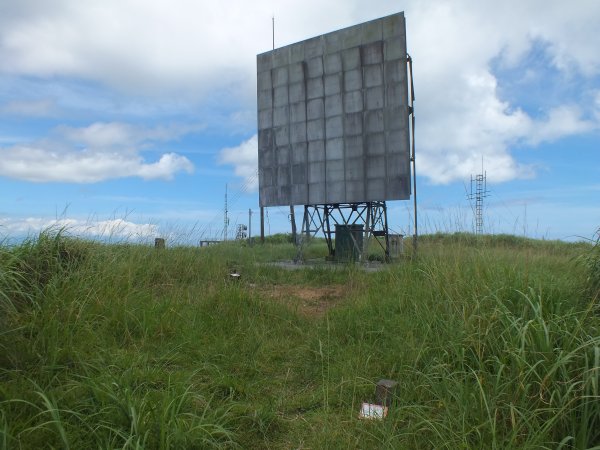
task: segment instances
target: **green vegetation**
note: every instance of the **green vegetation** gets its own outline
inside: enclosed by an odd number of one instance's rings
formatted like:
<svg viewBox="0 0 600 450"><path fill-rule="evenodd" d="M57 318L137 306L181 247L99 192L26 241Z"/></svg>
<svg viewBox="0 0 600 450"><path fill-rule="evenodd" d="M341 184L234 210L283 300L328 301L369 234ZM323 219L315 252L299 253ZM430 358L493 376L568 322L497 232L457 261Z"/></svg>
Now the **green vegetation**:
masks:
<svg viewBox="0 0 600 450"><path fill-rule="evenodd" d="M600 294L600 228L596 234L596 239L593 243L592 248L587 252L580 255L579 259L587 269L588 275L588 283L593 293Z"/></svg>
<svg viewBox="0 0 600 450"><path fill-rule="evenodd" d="M378 272L366 272L352 265L289 270L264 263L294 256L294 247L282 236L263 246L229 243L203 249L182 247L161 250L139 245L103 245L49 232L15 247L0 247L0 448L253 448L586 448L600 445L600 311L598 305L598 246L522 239L513 236L431 235L421 239L419 258L388 265ZM382 377L400 382L388 417L382 421L358 420L360 402L373 400L375 384ZM307 257L324 256L325 248L321 241L306 248ZM228 275L234 270L242 275L237 280Z"/></svg>

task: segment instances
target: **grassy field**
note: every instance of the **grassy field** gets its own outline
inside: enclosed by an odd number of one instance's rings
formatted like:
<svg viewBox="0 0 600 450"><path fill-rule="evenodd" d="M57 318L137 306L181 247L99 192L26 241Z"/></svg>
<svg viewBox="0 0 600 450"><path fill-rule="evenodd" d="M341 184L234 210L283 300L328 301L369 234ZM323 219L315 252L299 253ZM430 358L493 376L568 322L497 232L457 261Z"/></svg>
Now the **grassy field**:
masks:
<svg viewBox="0 0 600 450"><path fill-rule="evenodd" d="M253 246L231 243L203 249L182 247L161 250L139 245L105 245L69 238L56 233L46 233L17 247L0 247L0 449L66 448L147 448L452 448L587 448L600 445L600 309L599 304L600 250L594 245L528 240L511 236L477 238L466 234L425 236L421 241L418 258L401 260L377 272L366 272L353 265L286 270L265 263L294 256L294 247L282 241ZM357 419L360 403L374 399L374 385L381 377L399 381L390 415L380 422ZM325 246L318 242L307 248L307 257L325 256ZM233 269L242 274L238 281L228 275Z"/></svg>

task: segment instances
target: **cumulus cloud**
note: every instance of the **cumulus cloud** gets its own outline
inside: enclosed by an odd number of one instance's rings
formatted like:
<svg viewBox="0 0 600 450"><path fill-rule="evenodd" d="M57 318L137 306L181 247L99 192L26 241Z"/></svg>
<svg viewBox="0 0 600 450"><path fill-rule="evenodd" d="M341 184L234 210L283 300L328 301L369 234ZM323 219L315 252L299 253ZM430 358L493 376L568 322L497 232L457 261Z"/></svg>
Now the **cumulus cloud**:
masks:
<svg viewBox="0 0 600 450"><path fill-rule="evenodd" d="M149 85L154 87L182 83L193 83L198 87L207 82L228 82L248 77L248 70L253 67L256 53L271 49L271 15L276 17L276 44L280 46L361 21L396 12L399 6L383 0L374 0L367 11L359 0L333 0L326 2L315 0L285 0L275 4L270 0L213 2L186 0L156 0L142 5L136 0L107 0L92 4L75 0L63 0L47 3L26 0L4 4L0 21L0 72L39 76L74 75L131 88ZM600 61L595 43L590 37L595 34L600 7L595 0L580 0L576 5L555 1L534 0L526 2L516 0L503 2L460 0L452 2L425 2L411 1L403 3L409 22L409 45L422 64L452 63L472 60L476 64L486 58L490 46L496 52L502 50L507 58L515 60L527 50L533 37L549 41L552 60L558 68L574 67L588 74L598 74ZM438 56L434 61L427 58L432 52Z"/></svg>
<svg viewBox="0 0 600 450"><path fill-rule="evenodd" d="M274 13L277 47L359 22L396 12L401 7L406 9L409 53L413 56L417 98L417 153L419 172L438 184L460 179L478 170L483 156L490 181L502 181L533 175L533 168L521 164L511 149L517 144L534 145L600 129L598 106L568 103L558 98L537 113L501 98L491 62L496 61L503 67L513 67L524 60L536 42L542 42L546 63L561 76L589 80L600 75L600 56L596 40L600 1L581 0L576 3L541 0L483 1L465 0L429 2L408 1L400 5L383 0L372 0L367 9L360 0L290 0L274 3L270 0L213 2L185 0L157 0L140 6L138 0L108 0L94 3L66 0L48 3L27 0L5 4L0 19L0 73L38 77L75 77L99 82L127 93L162 94L180 90L189 99L212 93L223 99L226 92L240 94L234 107L245 110L254 108L256 54L271 49L271 17ZM128 158L128 172L138 176L156 176L164 170L186 170L186 160L166 155L153 169L137 156ZM250 169L249 143L243 142L236 151L245 158L230 160L239 176L246 176ZM89 161L83 153L70 153L75 160ZM114 168L123 162L110 156ZM222 152L223 158L231 157L231 150Z"/></svg>
<svg viewBox="0 0 600 450"><path fill-rule="evenodd" d="M329 25L340 26L352 23L351 11L342 0L325 3L315 0L285 1L275 6L270 0L261 0L250 3L243 0L231 0L225 3L189 0L160 0L142 3L136 0L107 0L92 4L75 0L61 0L46 4L33 1L11 2L3 6L0 21L0 72L39 76L73 76L95 80L130 91L178 90L183 87L186 92L211 92L216 84L222 87L242 83L245 89L253 84L252 69L257 52L268 50L271 44L271 16L293 12L281 26L277 22L277 41L279 46L296 37L324 32Z"/></svg>
<svg viewBox="0 0 600 450"><path fill-rule="evenodd" d="M0 114L33 117L49 117L54 115L56 107L53 101L46 99L42 99L38 100L12 100L0 106Z"/></svg>
<svg viewBox="0 0 600 450"><path fill-rule="evenodd" d="M256 191L258 187L258 139L256 134L249 139L243 142L238 147L225 148L220 151L219 156L219 162L222 164L229 164L234 166L235 175L241 177L245 180L245 184L250 191Z"/></svg>
<svg viewBox="0 0 600 450"><path fill-rule="evenodd" d="M496 60L506 68L519 64L539 39L549 44L544 48L555 68L564 72L568 58L570 70L584 75L597 74L600 69L600 56L584 37L593 35L593 17L599 17L600 7L592 2L581 2L576 9L556 2L551 8L539 2L478 2L460 1L412 4L407 15L409 50L413 54L416 89L417 137L417 170L438 185L462 179L480 171L483 158L490 182L498 182L533 176L534 169L518 162L510 150L517 144L532 146L569 136L600 129L600 121L578 106L564 103L564 99L555 99L556 105L534 116L526 112L517 104L511 104L500 97L497 77L491 69L491 62Z"/></svg>
<svg viewBox="0 0 600 450"><path fill-rule="evenodd" d="M594 104L594 115L596 122L600 122L600 89L593 92Z"/></svg>
<svg viewBox="0 0 600 450"><path fill-rule="evenodd" d="M35 182L59 182L92 183L114 178L133 177L170 180L179 172L193 173L194 166L186 157L173 153L165 153L157 161L151 162L146 161L141 153L143 149L157 142L173 139L189 131L188 127L175 127L143 128L121 123L96 123L84 128L58 127L52 137L29 144L17 145L0 149L2 156L0 163L0 175Z"/></svg>
<svg viewBox="0 0 600 450"><path fill-rule="evenodd" d="M526 137L527 140L534 145L544 142L550 142L565 136L574 135L585 133L599 128L600 121L591 119L585 119L583 113L579 107L575 105L564 105L551 109L548 113L547 118L536 122L530 123L530 130Z"/></svg>
<svg viewBox="0 0 600 450"><path fill-rule="evenodd" d="M0 233L12 236L24 236L38 233L44 230L64 230L69 234L82 237L90 237L113 238L133 240L137 240L157 236L158 232L158 225L147 223L140 224L123 219L116 219L89 221L65 218L57 219L51 219L38 217L16 218L5 217L0 219Z"/></svg>
<svg viewBox="0 0 600 450"><path fill-rule="evenodd" d="M520 62L539 39L558 44L544 46L556 68L564 71L564 64L557 62L566 60L566 48L574 45L591 50L592 46L584 38L584 34L574 36L570 27L580 20L586 24L591 22L581 10L599 8L587 3L579 11L545 12L540 16L534 13L536 8L517 4L513 10L503 5L464 2L410 3L407 9L408 47L413 57L416 89L417 142L417 172L435 184L443 184L467 178L472 174L480 172L483 160L490 182L503 182L518 178L529 178L535 176L535 167L520 163L510 150L516 145L534 146L566 137L600 129L599 116L579 105L559 103L536 116L501 98L498 85L499 81L490 66L494 59L504 66L513 66ZM598 72L599 54L580 49L569 56L572 70L578 69L585 74ZM236 173L241 172L246 163L231 157L230 162L236 166ZM511 24L509 34L506 29L507 22ZM565 34L569 34L569 39L561 40Z"/></svg>

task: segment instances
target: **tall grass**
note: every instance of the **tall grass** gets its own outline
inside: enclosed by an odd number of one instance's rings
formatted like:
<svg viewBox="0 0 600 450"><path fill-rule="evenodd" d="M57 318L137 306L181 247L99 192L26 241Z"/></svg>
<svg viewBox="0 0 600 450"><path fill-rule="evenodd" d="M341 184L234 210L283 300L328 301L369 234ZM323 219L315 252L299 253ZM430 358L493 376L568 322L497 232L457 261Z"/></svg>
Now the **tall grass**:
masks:
<svg viewBox="0 0 600 450"><path fill-rule="evenodd" d="M591 248L586 252L579 255L578 259L586 269L588 274L588 283L592 291L596 296L600 295L600 228L596 233L595 238L592 242Z"/></svg>
<svg viewBox="0 0 600 450"><path fill-rule="evenodd" d="M577 263L580 254L591 255L596 247L502 236L481 238L466 234L425 236L421 241L419 258L387 266L381 272L369 273L350 265L331 270L321 267L290 271L263 263L276 259L292 259L296 249L283 239L260 246L231 243L203 249L181 247L163 250L141 245L104 245L70 238L61 231L44 233L14 248L0 247L0 448L424 448L588 448L600 444L600 325L595 294L589 290L590 267ZM357 420L359 403L373 399L374 383L382 377L400 381L389 417L378 423ZM325 314L303 314L303 298L291 296L275 300L267 294L282 285L317 289L338 285L342 298L321 297ZM308 249L312 257L325 255L326 249L318 245ZM242 275L238 281L228 275L233 269Z"/></svg>

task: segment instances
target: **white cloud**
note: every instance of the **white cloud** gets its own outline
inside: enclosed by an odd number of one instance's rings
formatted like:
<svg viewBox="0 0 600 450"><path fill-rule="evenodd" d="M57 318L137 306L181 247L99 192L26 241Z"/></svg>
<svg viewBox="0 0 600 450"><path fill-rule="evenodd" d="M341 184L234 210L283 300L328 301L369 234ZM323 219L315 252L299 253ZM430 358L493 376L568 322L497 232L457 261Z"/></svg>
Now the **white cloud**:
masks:
<svg viewBox="0 0 600 450"><path fill-rule="evenodd" d="M596 122L600 122L600 89L599 89L594 92L593 91L594 103L594 112L593 112Z"/></svg>
<svg viewBox="0 0 600 450"><path fill-rule="evenodd" d="M600 15L600 4L588 1L573 5L555 2L551 7L545 2L410 2L406 8L409 53L413 56L416 88L417 143L418 172L438 184L467 178L481 169L482 157L491 183L535 176L535 168L520 163L510 151L515 144L534 145L600 129L600 114L586 116L582 107L571 104L559 104L535 117L520 108L501 99L498 90L498 81L491 69L491 61L499 59L504 66L519 64L539 39L547 43L546 50L555 67L569 76L578 71L584 77L600 74L600 56L591 36L596 35L596 20ZM371 12L375 17L393 12L384 3L374 2ZM248 172L248 164L231 157L230 162L236 166L236 173ZM311 36L308 30L299 35L293 24L289 34L291 41ZM351 9L355 21L372 18ZM241 144L239 150L249 151L249 147Z"/></svg>
<svg viewBox="0 0 600 450"><path fill-rule="evenodd" d="M280 46L287 40L302 36L302 32L312 34L326 31L326 23L340 26L353 22L349 10L341 0L333 1L328 4L315 0L281 2L276 6L269 0L261 0L250 3L243 0L235 0L225 3L191 0L159 0L141 3L136 0L108 0L94 3L62 0L51 4L27 1L4 5L0 28L0 71L38 76L73 76L96 80L126 89L147 92L157 89L178 90L211 92L215 85L231 87L246 78L244 89L253 84L252 69L257 52L268 50L271 44L271 16L281 14L288 20L277 21L277 42Z"/></svg>
<svg viewBox="0 0 600 450"><path fill-rule="evenodd" d="M234 166L235 175L243 178L248 190L255 191L258 186L258 140L256 134L249 139L243 142L238 147L226 148L222 149L219 154L219 162L222 164L230 164Z"/></svg>
<svg viewBox="0 0 600 450"><path fill-rule="evenodd" d="M44 230L62 230L71 235L83 237L91 237L112 238L132 240L136 240L153 237L158 235L158 225L147 223L140 224L122 219L116 219L89 221L65 218L59 219L51 219L38 217L18 218L5 217L0 219L0 232L2 235L15 236L24 236L38 233Z"/></svg>
<svg viewBox="0 0 600 450"><path fill-rule="evenodd" d="M547 118L536 123L531 124L529 132L525 138L534 145L538 144L545 141L550 142L565 136L574 135L594 130L599 128L600 121L596 120L589 120L584 118L581 109L575 105L563 105L549 111Z"/></svg>
<svg viewBox="0 0 600 450"><path fill-rule="evenodd" d="M71 142L84 147L96 149L139 147L151 142L163 142L173 140L191 132L199 131L202 127L198 126L180 125L160 126L152 128L136 126L125 123L113 122L97 122L86 127L78 128L62 126L55 131Z"/></svg>
<svg viewBox="0 0 600 450"><path fill-rule="evenodd" d="M566 48L580 47L579 51L571 54L571 70L580 70L583 74L598 73L600 57L588 40L595 32L581 34L572 30L580 26L588 30L600 15L600 5L582 1L577 7L561 3L519 2L463 2L414 3L407 16L409 51L413 54L416 90L417 144L417 170L437 185L467 178L470 174L480 172L483 157L489 180L495 182L534 176L533 168L520 164L511 153L511 147L519 143L533 145L600 128L600 121L585 118L580 108L570 105L559 105L537 118L502 100L498 93L498 82L490 67L492 60L500 57L504 65L516 64L530 50L536 39L542 39L550 43L548 50L558 69L565 69L558 61L565 59Z"/></svg>
<svg viewBox="0 0 600 450"><path fill-rule="evenodd" d="M408 1L401 5L383 0L372 0L367 8L359 0L288 0L275 3L271 0L213 2L192 0L158 0L142 3L137 0L106 0L94 3L68 0L46 3L28 0L4 4L0 25L0 73L40 77L74 77L97 81L127 93L162 94L181 93L174 97L183 104L211 92L230 101L234 93L242 111L255 101L255 54L271 49L271 16L275 14L276 42L279 46L406 8L408 45L415 63L418 171L438 184L464 178L479 169L483 156L490 181L504 181L533 174L533 169L520 163L510 149L516 144L533 145L599 129L600 113L588 105L572 105L561 99L537 117L499 98L498 81L490 67L493 59L510 68L523 60L536 42L543 42L547 59L562 75L590 80L600 74L600 53L597 48L600 2L593 0L570 2L540 0L484 1L463 0L430 2ZM135 150L127 156L106 151L97 162L98 153L71 152L66 159L85 181L103 177L92 169L95 164L138 176L153 177L191 168L182 157L167 155L149 166ZM130 130L109 129L88 130L70 138L86 145L112 145L120 135L129 138ZM237 174L246 178L254 168L247 141L236 150L243 160L232 156L233 148L222 152L223 161L235 164ZM49 149L34 148L53 161Z"/></svg>
<svg viewBox="0 0 600 450"><path fill-rule="evenodd" d="M140 177L144 179L172 179L177 172L193 173L194 166L186 157L173 153L165 153L156 162L147 162L140 153L143 149L157 142L175 139L193 129L189 127L174 127L144 128L121 123L96 123L84 128L58 127L50 138L29 144L22 144L0 149L2 156L0 163L0 175L35 182L59 182L92 183L110 179L128 177Z"/></svg>
<svg viewBox="0 0 600 450"><path fill-rule="evenodd" d="M154 163L148 164L141 164L138 168L138 176L139 176L145 179L172 179L174 174L177 172L182 171L189 173L193 173L193 164L185 157L173 153L169 153L161 156L160 160Z"/></svg>
<svg viewBox="0 0 600 450"><path fill-rule="evenodd" d="M16 100L10 101L3 105L0 105L0 114L35 117L51 117L55 112L56 106L53 101L46 99L42 99L38 100Z"/></svg>

